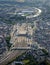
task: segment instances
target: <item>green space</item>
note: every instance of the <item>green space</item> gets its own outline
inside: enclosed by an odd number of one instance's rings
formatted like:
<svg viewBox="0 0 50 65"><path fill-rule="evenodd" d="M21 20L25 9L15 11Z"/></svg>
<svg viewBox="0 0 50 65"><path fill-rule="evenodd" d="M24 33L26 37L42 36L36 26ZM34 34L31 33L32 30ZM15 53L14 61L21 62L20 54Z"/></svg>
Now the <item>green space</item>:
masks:
<svg viewBox="0 0 50 65"><path fill-rule="evenodd" d="M46 49L42 49L42 51L46 54L44 55L48 55L48 51Z"/></svg>
<svg viewBox="0 0 50 65"><path fill-rule="evenodd" d="M7 43L8 50L9 50L12 44L10 42L11 36L6 37L5 39Z"/></svg>

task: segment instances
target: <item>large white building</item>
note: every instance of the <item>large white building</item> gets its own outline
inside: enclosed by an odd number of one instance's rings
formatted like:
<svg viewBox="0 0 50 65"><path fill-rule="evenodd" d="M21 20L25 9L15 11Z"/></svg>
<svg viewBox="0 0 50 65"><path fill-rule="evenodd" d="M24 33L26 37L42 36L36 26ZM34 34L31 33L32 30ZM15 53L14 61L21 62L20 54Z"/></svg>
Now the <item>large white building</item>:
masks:
<svg viewBox="0 0 50 65"><path fill-rule="evenodd" d="M33 29L30 24L26 23L28 24L24 23L20 24L22 25L18 24L14 25L13 30L11 33L11 38L10 42L15 44L18 43L22 43L20 42L27 44L25 45L30 44L32 44L32 41Z"/></svg>

